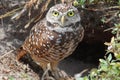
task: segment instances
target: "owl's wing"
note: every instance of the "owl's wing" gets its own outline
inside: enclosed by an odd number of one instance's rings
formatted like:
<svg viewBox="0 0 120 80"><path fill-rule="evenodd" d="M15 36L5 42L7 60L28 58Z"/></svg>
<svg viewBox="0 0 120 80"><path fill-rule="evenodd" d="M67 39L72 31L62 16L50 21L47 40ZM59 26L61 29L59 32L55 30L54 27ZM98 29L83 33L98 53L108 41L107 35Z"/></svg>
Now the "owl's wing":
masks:
<svg viewBox="0 0 120 80"><path fill-rule="evenodd" d="M30 53L30 54L34 56L35 55L40 57L41 56L47 55L49 50L51 49L53 45L51 44L55 43L51 41L50 38L51 38L50 33L53 33L49 31L51 30L48 30L45 26L44 21L40 21L42 22L37 23L31 30L30 34L26 39L23 45L22 44L23 49Z"/></svg>
<svg viewBox="0 0 120 80"><path fill-rule="evenodd" d="M42 32L42 27L44 27L44 26L43 22L45 21L41 21L39 22L34 26L33 27L31 30L29 35L25 40L22 46L18 49L17 48L16 54L17 52L17 58L18 60L26 54L29 53L31 53L31 50L33 53L35 48L36 50L36 48L41 46L39 45L35 45L37 44L38 44L38 39L40 42L41 38L41 33L39 31L41 30ZM39 35L37 34L40 33ZM40 39L39 40L39 38L40 38ZM42 42L41 41L41 43L42 43ZM36 44L35 44L35 43L36 43Z"/></svg>

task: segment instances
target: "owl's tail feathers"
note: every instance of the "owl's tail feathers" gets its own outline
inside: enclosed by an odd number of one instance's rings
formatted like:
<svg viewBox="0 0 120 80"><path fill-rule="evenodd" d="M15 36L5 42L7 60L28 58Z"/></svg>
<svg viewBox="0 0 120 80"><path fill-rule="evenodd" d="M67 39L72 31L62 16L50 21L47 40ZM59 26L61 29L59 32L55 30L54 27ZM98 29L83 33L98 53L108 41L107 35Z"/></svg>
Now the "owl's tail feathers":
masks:
<svg viewBox="0 0 120 80"><path fill-rule="evenodd" d="M25 50L21 47L17 50L16 54L17 60L20 60L26 53L27 55L27 51Z"/></svg>

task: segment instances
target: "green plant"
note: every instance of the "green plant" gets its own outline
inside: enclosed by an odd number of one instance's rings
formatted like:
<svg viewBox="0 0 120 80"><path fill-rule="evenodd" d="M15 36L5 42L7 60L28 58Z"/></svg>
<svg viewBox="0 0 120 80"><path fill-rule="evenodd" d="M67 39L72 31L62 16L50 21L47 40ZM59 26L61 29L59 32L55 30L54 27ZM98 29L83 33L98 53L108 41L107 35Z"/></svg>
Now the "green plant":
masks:
<svg viewBox="0 0 120 80"><path fill-rule="evenodd" d="M105 43L108 47L108 48L107 52L111 52L115 54L114 55L119 61L120 59L120 22L119 24L115 24L115 26L116 27L112 28L112 33L116 35L114 38L113 36L110 43Z"/></svg>
<svg viewBox="0 0 120 80"><path fill-rule="evenodd" d="M109 56L104 59L100 59L99 62L100 60L100 64L98 68L99 69L92 69L89 75L82 78L75 79L78 80L120 80L120 62L116 62L116 60L112 60L112 55L110 54Z"/></svg>

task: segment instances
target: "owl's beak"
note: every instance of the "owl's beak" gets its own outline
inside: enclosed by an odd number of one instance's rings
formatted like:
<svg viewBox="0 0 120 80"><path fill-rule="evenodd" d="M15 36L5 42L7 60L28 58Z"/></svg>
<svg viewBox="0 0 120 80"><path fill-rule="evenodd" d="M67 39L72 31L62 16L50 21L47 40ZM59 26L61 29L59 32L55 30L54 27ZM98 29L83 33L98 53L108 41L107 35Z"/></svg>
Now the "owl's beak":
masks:
<svg viewBox="0 0 120 80"><path fill-rule="evenodd" d="M65 21L65 16L62 16L61 19L61 24L64 25Z"/></svg>

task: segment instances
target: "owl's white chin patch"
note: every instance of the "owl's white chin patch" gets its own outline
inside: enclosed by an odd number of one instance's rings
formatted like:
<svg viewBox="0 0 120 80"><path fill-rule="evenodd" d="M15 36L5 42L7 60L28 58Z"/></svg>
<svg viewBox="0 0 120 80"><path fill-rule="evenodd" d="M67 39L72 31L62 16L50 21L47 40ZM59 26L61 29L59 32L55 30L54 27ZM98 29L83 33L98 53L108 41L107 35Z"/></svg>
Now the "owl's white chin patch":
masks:
<svg viewBox="0 0 120 80"><path fill-rule="evenodd" d="M58 32L59 33L72 32L73 32L79 29L79 26L78 28L74 28L72 27L76 24L72 24L68 26L70 27L66 26L61 26L58 24L51 24L49 21L48 24L49 22L49 26L46 22L45 25L49 30Z"/></svg>
<svg viewBox="0 0 120 80"><path fill-rule="evenodd" d="M70 27L54 27L54 28L52 27L48 27L48 29L55 31L59 33L72 32L74 32L80 29L80 27L74 28L71 26L72 27L68 26Z"/></svg>
<svg viewBox="0 0 120 80"><path fill-rule="evenodd" d="M72 27L53 27L55 28L51 27L48 27L48 29L61 33L70 32L74 31Z"/></svg>

